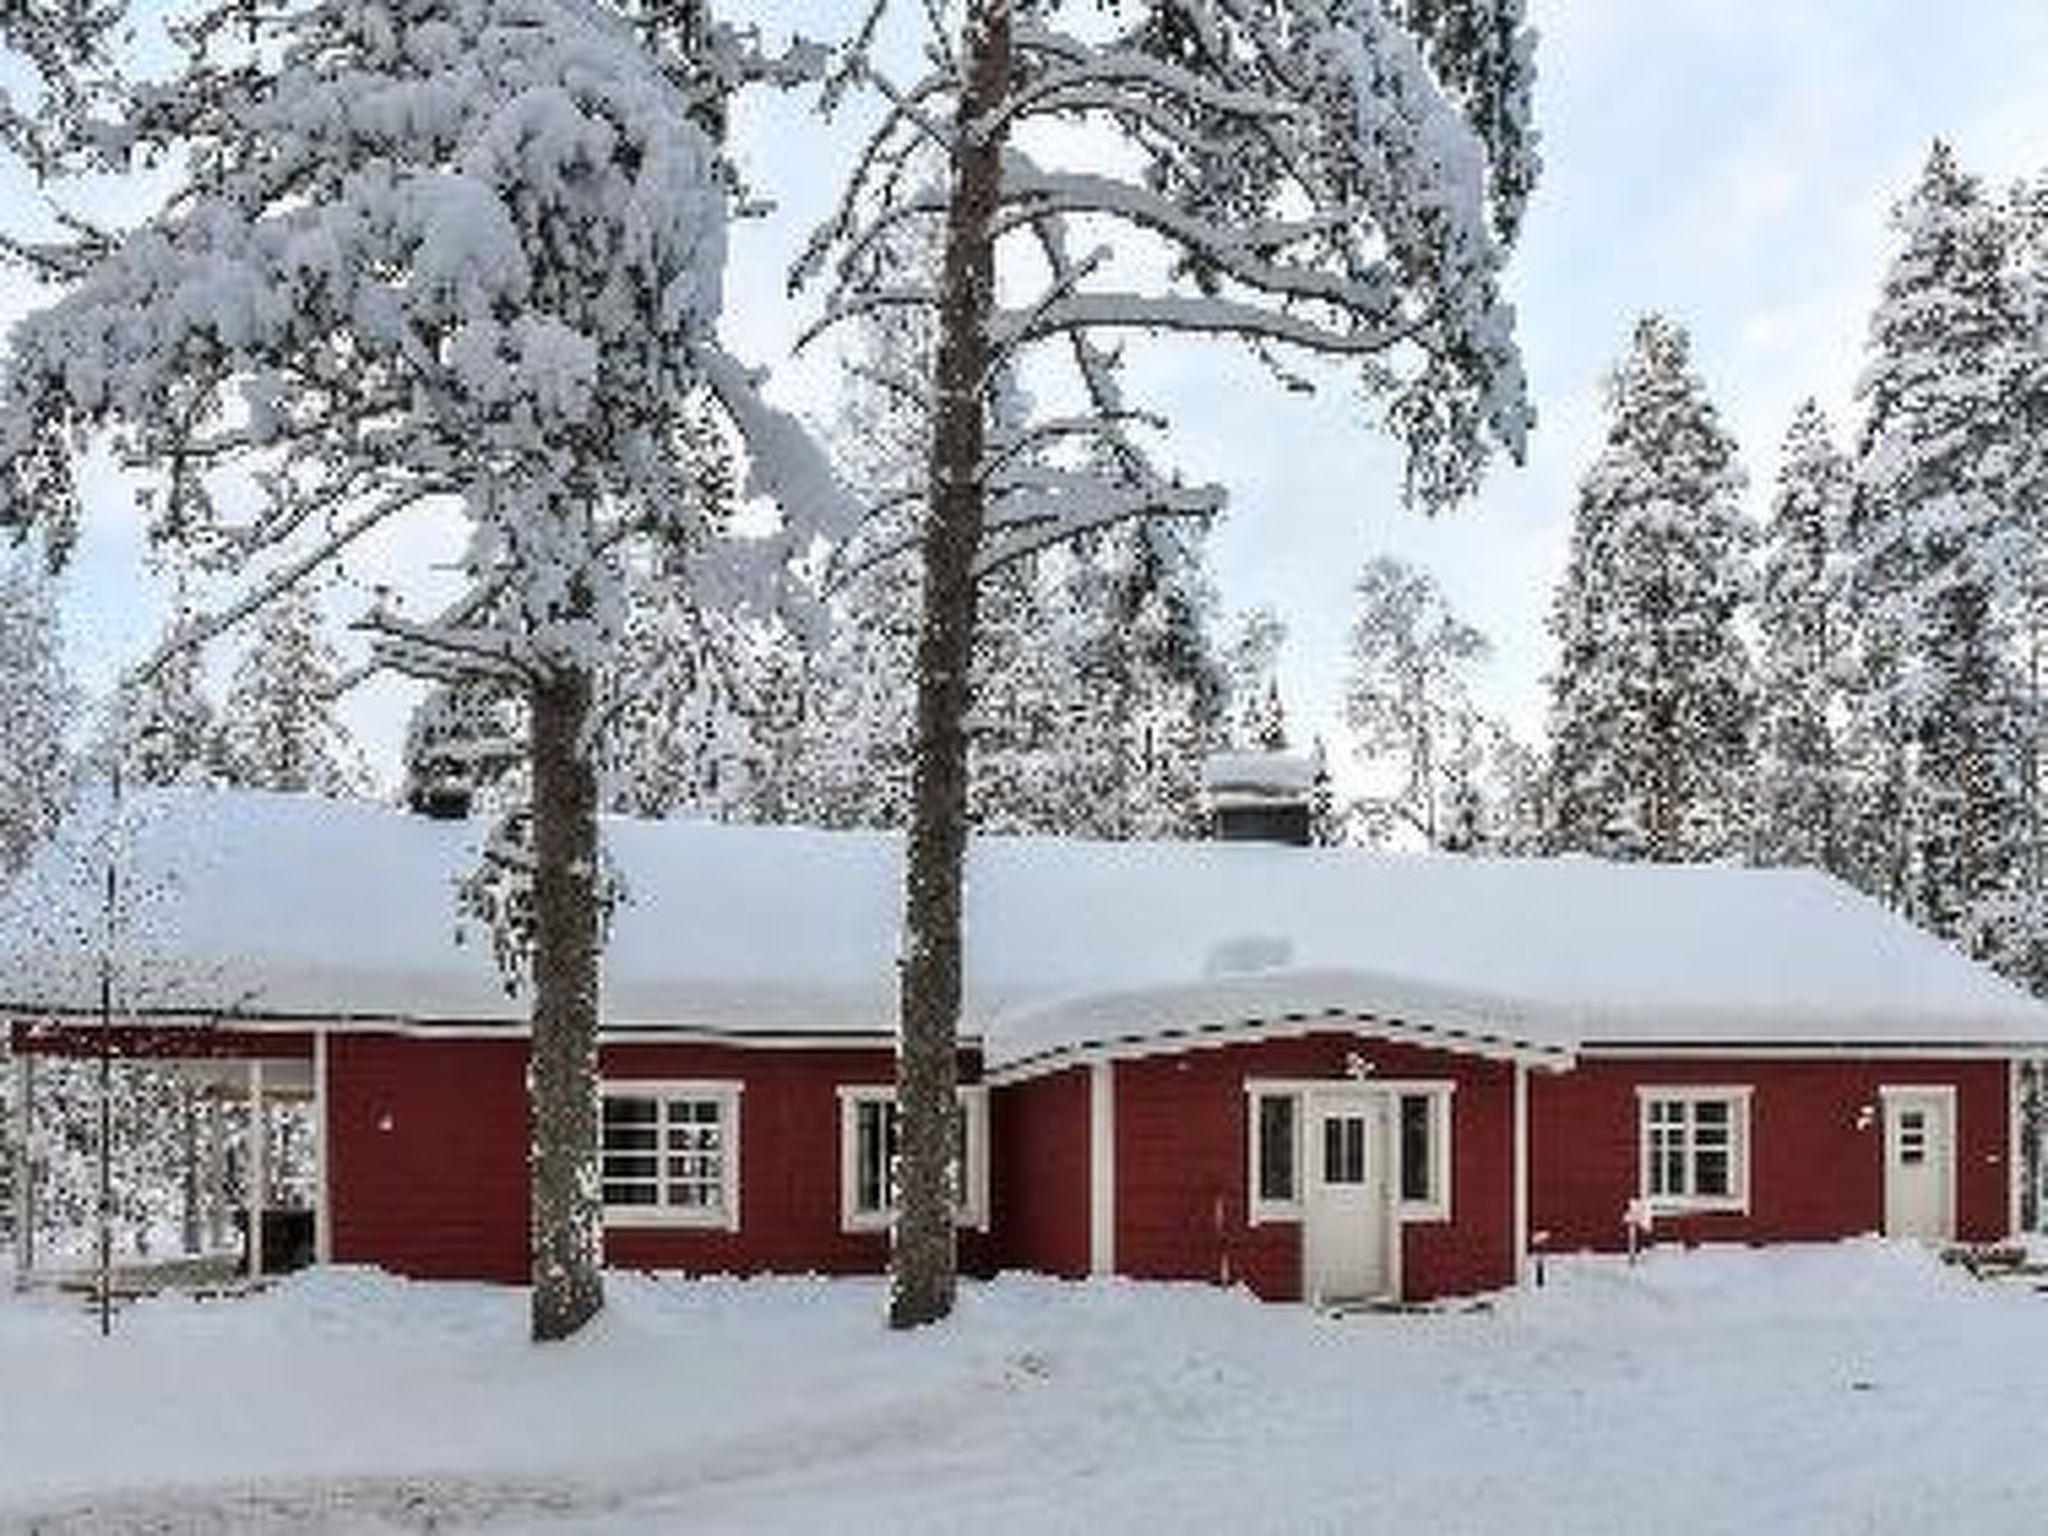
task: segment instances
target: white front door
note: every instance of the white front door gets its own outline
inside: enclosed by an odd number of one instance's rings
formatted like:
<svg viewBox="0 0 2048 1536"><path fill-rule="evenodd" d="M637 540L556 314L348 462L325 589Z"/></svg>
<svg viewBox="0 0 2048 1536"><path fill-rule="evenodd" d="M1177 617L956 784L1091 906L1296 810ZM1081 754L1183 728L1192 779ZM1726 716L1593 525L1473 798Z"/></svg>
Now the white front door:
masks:
<svg viewBox="0 0 2048 1536"><path fill-rule="evenodd" d="M1939 1243L1953 1238L1953 1096L1944 1092L1889 1089L1884 1092L1885 1235Z"/></svg>
<svg viewBox="0 0 2048 1536"><path fill-rule="evenodd" d="M1307 1097L1305 1261L1308 1300L1318 1303L1384 1298L1391 1294L1392 1184L1385 1095L1354 1088L1313 1092Z"/></svg>

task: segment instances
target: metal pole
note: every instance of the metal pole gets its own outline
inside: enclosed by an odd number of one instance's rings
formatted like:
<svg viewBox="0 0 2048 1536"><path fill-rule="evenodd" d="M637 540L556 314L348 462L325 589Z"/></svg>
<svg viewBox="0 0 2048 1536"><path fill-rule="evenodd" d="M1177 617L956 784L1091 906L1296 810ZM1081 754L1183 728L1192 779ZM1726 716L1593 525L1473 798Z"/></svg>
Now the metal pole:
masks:
<svg viewBox="0 0 2048 1536"><path fill-rule="evenodd" d="M207 1145L206 1150L206 1196L208 1253L217 1255L226 1250L228 1209L227 1186L227 1153L221 1096L226 1090L226 1083L210 1086L205 1098Z"/></svg>
<svg viewBox="0 0 2048 1536"><path fill-rule="evenodd" d="M248 1066L249 1116L245 1205L248 1277L253 1283L263 1277L263 1228L268 1189L268 1119L265 1101L263 1064L260 1059L252 1059Z"/></svg>
<svg viewBox="0 0 2048 1536"><path fill-rule="evenodd" d="M36 1262L35 1243L36 1214L34 1191L35 1165L32 1117L34 1100L33 1083L33 1056L24 1052L14 1057L17 1100L13 1154L14 1162L14 1238L17 1286L25 1288L30 1282Z"/></svg>
<svg viewBox="0 0 2048 1536"><path fill-rule="evenodd" d="M201 1237L198 1105L199 1092L190 1078L181 1078L179 1087L180 1143L180 1231L182 1253L188 1260L201 1252Z"/></svg>
<svg viewBox="0 0 2048 1536"><path fill-rule="evenodd" d="M312 1194L315 1228L314 1261L322 1265L332 1263L333 1233L331 1200L330 1145L328 1128L329 1046L327 1031L321 1028L314 1035L314 1065L313 1130L315 1180Z"/></svg>
<svg viewBox="0 0 2048 1536"><path fill-rule="evenodd" d="M112 1307L112 1123L113 988L115 940L119 897L117 844L121 806L121 778L118 760L112 771L112 822L104 876L103 944L100 959L100 1028L98 1032L98 1177L97 1284L100 1336L110 1336Z"/></svg>

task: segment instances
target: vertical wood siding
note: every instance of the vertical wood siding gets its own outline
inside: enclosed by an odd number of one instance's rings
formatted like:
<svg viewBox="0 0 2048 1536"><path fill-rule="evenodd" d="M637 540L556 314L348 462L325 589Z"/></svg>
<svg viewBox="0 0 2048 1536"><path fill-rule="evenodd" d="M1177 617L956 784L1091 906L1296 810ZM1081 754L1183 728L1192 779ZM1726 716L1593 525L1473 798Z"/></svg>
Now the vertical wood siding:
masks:
<svg viewBox="0 0 2048 1536"><path fill-rule="evenodd" d="M991 1096L993 1228L998 1266L1072 1278L1086 1277L1090 1269L1090 1088L1088 1067L1079 1066L995 1090Z"/></svg>
<svg viewBox="0 0 2048 1536"><path fill-rule="evenodd" d="M418 1277L524 1281L528 1272L527 1122L524 1041L337 1034L330 1059L332 1188L336 1261L372 1263ZM600 1056L606 1081L709 1079L741 1082L741 1224L738 1232L669 1226L608 1226L604 1250L608 1266L701 1274L785 1272L880 1273L888 1263L887 1233L841 1231L839 1087L893 1082L893 1053L885 1048L774 1049L651 1043L605 1045ZM961 1267L970 1274L988 1273L990 1244L983 1233L961 1232ZM979 1059L965 1058L962 1082L979 1080Z"/></svg>
<svg viewBox="0 0 2048 1536"><path fill-rule="evenodd" d="M1701 1213L1658 1219L1652 1240L1762 1242L1834 1239L1881 1230L1883 1222L1883 1138L1879 1086L1893 1084L1951 1085L1958 1091L1955 1153L1956 1237L1967 1242L2004 1237L2008 1216L2008 1074L2004 1060L1593 1059L1562 1075L1531 1075L1532 1232L1546 1232L1549 1251L1618 1250L1626 1246L1623 1209L1637 1195L1639 1154L1638 1086L1750 1086L1750 1204L1747 1213Z"/></svg>
<svg viewBox="0 0 2048 1536"><path fill-rule="evenodd" d="M1506 1286L1514 1281L1512 1159L1513 1068L1503 1063L1393 1042L1368 1035L1334 1031L1298 1038L1198 1049L1122 1062L1116 1068L1116 1192L1118 1272L1136 1277L1204 1280L1246 1286L1267 1299L1298 1299L1301 1289L1301 1233L1298 1223L1247 1223L1247 1078L1342 1080L1353 1054L1371 1064L1370 1079L1452 1080L1452 1201L1449 1221L1403 1223L1401 1229L1404 1298L1420 1300Z"/></svg>
<svg viewBox="0 0 2048 1536"><path fill-rule="evenodd" d="M329 1040L329 1176L333 1253L336 1262L376 1264L406 1276L523 1282L529 1274L528 1120L525 1079L527 1053L524 1039L444 1039L338 1033Z"/></svg>

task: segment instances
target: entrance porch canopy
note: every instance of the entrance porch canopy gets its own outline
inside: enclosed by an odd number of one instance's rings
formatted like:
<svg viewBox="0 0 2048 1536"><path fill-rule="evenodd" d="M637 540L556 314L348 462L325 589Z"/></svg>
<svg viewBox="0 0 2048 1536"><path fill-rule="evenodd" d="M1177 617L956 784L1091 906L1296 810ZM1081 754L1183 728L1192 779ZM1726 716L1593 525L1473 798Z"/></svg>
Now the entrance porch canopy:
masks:
<svg viewBox="0 0 2048 1536"><path fill-rule="evenodd" d="M325 1040L317 1031L301 1027L257 1029L200 1018L178 1020L117 1018L112 1021L49 1015L8 1019L8 1046L15 1066L17 1131L12 1150L16 1273L25 1279L37 1272L36 1220L37 1172L33 1164L36 1062L46 1059L143 1063L172 1075L196 1090L204 1104L206 1128L203 1185L216 1229L224 1225L226 1160L220 1111L231 1105L247 1106L245 1265L250 1279L261 1279L266 1266L264 1241L273 1156L267 1108L278 1103L310 1104L314 1138L313 1246L316 1261L325 1261L330 1251L328 1202L326 1192Z"/></svg>

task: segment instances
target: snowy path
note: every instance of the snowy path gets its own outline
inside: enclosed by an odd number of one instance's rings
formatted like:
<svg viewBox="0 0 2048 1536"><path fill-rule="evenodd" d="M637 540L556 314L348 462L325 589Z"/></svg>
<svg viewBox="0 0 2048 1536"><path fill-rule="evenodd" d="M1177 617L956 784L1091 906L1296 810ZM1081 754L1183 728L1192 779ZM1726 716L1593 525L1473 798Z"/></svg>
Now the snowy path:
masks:
<svg viewBox="0 0 2048 1536"><path fill-rule="evenodd" d="M1578 1260L1493 1314L1327 1319L1202 1288L1008 1281L969 1290L958 1328L898 1339L879 1328L881 1290L871 1282L659 1283L614 1276L611 1309L589 1338L539 1353L518 1342L523 1298L479 1287L407 1285L357 1271L306 1276L254 1301L143 1303L104 1347L72 1308L0 1299L0 1530L63 1533L480 1531L575 1536L654 1531L1122 1531L1751 1532L2038 1532L2048 1520L2048 1470L2037 1450L2048 1403L2048 1295L1971 1281L1914 1252L1861 1243L1838 1248L1656 1255L1642 1267Z"/></svg>

